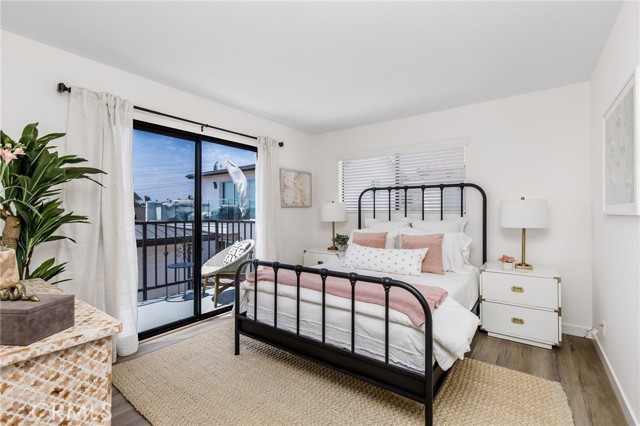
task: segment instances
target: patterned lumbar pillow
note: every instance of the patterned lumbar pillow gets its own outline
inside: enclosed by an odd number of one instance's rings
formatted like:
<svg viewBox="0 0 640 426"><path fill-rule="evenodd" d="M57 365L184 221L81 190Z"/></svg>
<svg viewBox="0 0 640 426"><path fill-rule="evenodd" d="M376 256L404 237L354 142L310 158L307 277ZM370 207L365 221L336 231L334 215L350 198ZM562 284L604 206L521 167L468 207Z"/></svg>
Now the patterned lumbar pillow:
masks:
<svg viewBox="0 0 640 426"><path fill-rule="evenodd" d="M351 243L345 255L344 267L349 267L384 272L408 275L421 276L422 262L428 251L428 248L412 249L383 249L366 247Z"/></svg>
<svg viewBox="0 0 640 426"><path fill-rule="evenodd" d="M223 261L223 265L227 265L233 262L242 256L250 246L250 242L243 242L239 241L234 243L227 253Z"/></svg>

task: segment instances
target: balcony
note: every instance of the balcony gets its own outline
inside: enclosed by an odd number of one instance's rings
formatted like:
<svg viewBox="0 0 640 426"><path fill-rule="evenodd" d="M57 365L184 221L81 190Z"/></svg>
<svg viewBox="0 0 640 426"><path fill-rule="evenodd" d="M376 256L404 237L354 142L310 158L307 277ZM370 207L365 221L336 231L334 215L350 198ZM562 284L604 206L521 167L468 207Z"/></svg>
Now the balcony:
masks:
<svg viewBox="0 0 640 426"><path fill-rule="evenodd" d="M193 251L193 221L135 221L138 259L138 292L139 332L151 329L193 315L194 274ZM202 249L202 263L236 241L246 239L255 239L255 220L203 220L201 229ZM210 312L214 310L211 291L211 296L207 294L202 299L202 312ZM218 309L233 303L232 292L228 290L220 298Z"/></svg>

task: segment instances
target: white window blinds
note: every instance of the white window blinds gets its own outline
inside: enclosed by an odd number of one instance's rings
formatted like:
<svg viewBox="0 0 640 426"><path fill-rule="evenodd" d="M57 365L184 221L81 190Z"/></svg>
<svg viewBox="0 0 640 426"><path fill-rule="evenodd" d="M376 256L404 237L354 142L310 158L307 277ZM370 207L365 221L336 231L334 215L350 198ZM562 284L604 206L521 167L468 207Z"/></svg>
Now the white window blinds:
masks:
<svg viewBox="0 0 640 426"><path fill-rule="evenodd" d="M465 146L456 146L415 152L401 152L380 156L343 160L339 160L340 184L340 196L349 211L357 211L359 194L366 188L405 185L425 185L445 183L459 183L465 181ZM391 201L391 210L404 210L404 191L392 191L390 200L387 191L377 191L375 203L376 210L386 210ZM444 193L444 212L460 212L460 188L445 188ZM440 211L440 188L425 190L425 211ZM421 191L409 191L406 207L410 210L422 210ZM373 210L373 198L370 192L363 197L362 209Z"/></svg>

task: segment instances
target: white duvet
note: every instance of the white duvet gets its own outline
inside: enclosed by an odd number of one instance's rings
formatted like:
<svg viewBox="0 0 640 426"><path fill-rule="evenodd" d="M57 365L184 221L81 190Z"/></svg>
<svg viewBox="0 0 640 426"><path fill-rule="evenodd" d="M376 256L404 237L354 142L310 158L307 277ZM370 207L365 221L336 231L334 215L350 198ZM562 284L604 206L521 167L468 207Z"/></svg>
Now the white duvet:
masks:
<svg viewBox="0 0 640 426"><path fill-rule="evenodd" d="M476 269L471 268L463 273L448 273L442 276L425 273L420 277L387 274L383 275L415 285L427 284L447 289L449 294L445 301L433 312L433 361L437 361L443 370L449 369L457 359L462 359L470 349L470 345L480 320L459 302L470 308L477 299L478 291L478 278ZM406 315L390 308L389 341L390 363L402 367L423 372L425 367L424 327L415 327ZM380 360L384 360L384 306L356 301L355 332L355 352ZM351 349L351 300L326 294L326 313L325 342L349 350ZM322 297L320 292L301 288L301 309L300 330L302 335L320 340L322 335ZM278 289L278 327L292 332L296 331L296 287L279 284ZM257 321L273 325L274 311L274 283L259 281ZM241 311L247 311L248 316L253 318L254 287L244 282L241 287ZM343 268L341 260L323 265L326 269L341 271L354 271ZM356 271L365 275L378 275L371 271Z"/></svg>

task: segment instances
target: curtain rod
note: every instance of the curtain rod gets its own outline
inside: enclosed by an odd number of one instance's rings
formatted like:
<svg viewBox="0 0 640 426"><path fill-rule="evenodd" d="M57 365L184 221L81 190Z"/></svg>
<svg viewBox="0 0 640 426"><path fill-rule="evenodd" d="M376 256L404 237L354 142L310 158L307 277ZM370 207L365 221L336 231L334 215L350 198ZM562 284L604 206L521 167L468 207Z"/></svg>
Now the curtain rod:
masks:
<svg viewBox="0 0 640 426"><path fill-rule="evenodd" d="M201 126L201 131L204 131L204 128L209 128L233 134L240 136L249 138L257 140L256 136L249 135L218 127L206 124L164 113L146 108L137 106L134 106L134 109L153 114L189 123ZM57 83L57 90L60 94L66 92L71 93L71 87L66 86L66 84L62 83ZM279 142L278 145L283 148L284 142Z"/></svg>

